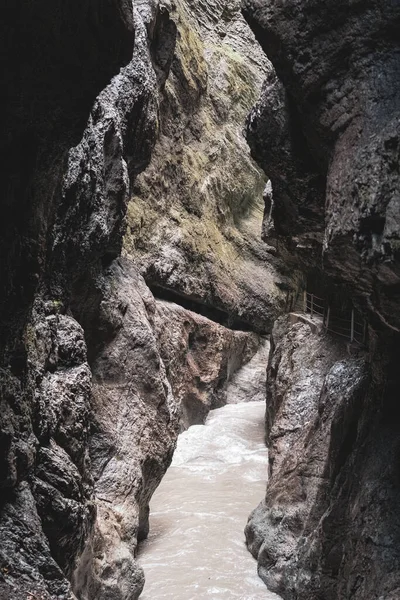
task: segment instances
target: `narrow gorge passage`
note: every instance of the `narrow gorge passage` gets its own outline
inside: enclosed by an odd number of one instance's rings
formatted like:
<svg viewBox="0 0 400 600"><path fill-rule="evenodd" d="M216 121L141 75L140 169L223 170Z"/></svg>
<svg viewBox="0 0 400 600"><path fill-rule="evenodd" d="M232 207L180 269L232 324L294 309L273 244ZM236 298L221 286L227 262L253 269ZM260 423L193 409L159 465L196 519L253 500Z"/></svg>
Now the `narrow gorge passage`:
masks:
<svg viewBox="0 0 400 600"><path fill-rule="evenodd" d="M265 400L226 405L211 412L205 425L194 425L180 435L172 464L151 502L150 536L140 547L139 561L145 572L146 582L142 598L146 600L193 600L211 597L227 600L236 598L242 600L271 600L280 598L269 592L257 575L256 563L246 548L243 530L250 511L264 495L267 475L268 457L264 439ZM228 386L228 402L235 402L238 389L244 385L241 379L239 385ZM241 368L244 377L247 373L253 380L258 378L257 369L253 365Z"/></svg>
<svg viewBox="0 0 400 600"><path fill-rule="evenodd" d="M251 600L279 598L286 600L400 600L400 42L400 0L59 0L5 0L7 17L0 25L0 73L4 91L0 122L0 282L0 600Z"/></svg>

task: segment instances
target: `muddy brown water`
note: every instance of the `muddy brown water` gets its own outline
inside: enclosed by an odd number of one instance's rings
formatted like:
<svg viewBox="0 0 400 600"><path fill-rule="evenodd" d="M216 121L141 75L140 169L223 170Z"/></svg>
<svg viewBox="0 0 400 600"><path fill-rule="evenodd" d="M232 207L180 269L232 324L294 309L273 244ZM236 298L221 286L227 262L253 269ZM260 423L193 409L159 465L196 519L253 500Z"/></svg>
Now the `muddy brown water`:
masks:
<svg viewBox="0 0 400 600"><path fill-rule="evenodd" d="M180 436L172 464L151 502L150 537L140 545L139 561L145 571L146 581L141 600L201 600L207 598L222 600L279 600L278 596L268 591L257 575L257 563L247 550L243 531L249 514L265 495L268 457L264 441L264 425L265 401L229 405L211 412L205 425L194 425Z"/></svg>

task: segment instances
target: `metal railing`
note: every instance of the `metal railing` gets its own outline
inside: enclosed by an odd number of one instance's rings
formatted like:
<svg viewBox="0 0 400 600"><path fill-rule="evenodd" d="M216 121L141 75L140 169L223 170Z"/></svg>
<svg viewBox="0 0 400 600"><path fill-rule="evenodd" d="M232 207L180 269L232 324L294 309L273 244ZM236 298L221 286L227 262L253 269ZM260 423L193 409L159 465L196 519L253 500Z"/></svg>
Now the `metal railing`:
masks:
<svg viewBox="0 0 400 600"><path fill-rule="evenodd" d="M329 332L361 345L365 345L367 333L367 323L360 313L353 307L348 312L350 318L343 318L343 312L338 312L328 304L326 300L306 291L305 290L303 297L297 298L293 306L290 305L289 310L296 310L309 314L312 319L317 318L321 318L324 329Z"/></svg>

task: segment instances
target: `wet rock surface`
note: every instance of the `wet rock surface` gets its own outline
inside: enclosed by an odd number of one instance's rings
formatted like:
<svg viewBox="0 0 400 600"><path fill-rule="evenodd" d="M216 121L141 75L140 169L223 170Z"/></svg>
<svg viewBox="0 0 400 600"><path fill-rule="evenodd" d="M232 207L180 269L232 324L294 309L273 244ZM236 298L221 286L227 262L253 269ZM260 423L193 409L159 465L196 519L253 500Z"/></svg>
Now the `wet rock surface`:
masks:
<svg viewBox="0 0 400 600"><path fill-rule="evenodd" d="M131 263L119 262L128 198L135 194L134 181L149 162L161 120L164 149L174 144L180 118L186 115L177 147L184 148L184 129L196 138L196 115L206 81L204 46L184 9L157 2L106 2L95 9L85 2L79 9L44 4L32 20L32 11L23 1L14 7L9 31L1 38L18 65L2 64L10 97L3 116L6 134L0 145L6 174L2 246L2 283L2 377L0 463L2 494L0 510L1 553L0 594L10 599L32 594L45 598L137 598L143 585L143 574L135 561L137 540L147 534L148 502L170 462L179 429L205 417L211 405L224 402L222 391L227 380L259 348L256 334L232 330L180 307L171 312L156 301ZM253 237L251 253L259 256L258 294L262 289L264 245L255 241L254 231L261 226L261 212L256 208L247 221ZM270 323L269 306L276 308L284 297L271 275L270 299L263 297L260 307L267 307L258 326ZM243 136L236 149L247 153L245 161L252 174L247 183L263 187L264 176L250 161ZM226 86L238 68L246 79L240 56L235 56L220 84ZM255 97L255 71L245 85L246 111ZM223 121L229 121L229 90L224 91ZM180 277L187 277L192 256L190 249L184 253L185 267ZM234 294L223 309L230 325ZM244 212L250 196L237 192ZM216 186L208 194L210 206L217 199ZM152 187L152 194L163 195L159 182ZM199 290L204 283L203 275L194 279ZM246 308L248 319L254 312L254 304ZM175 91L178 109L172 118ZM170 377L163 362L170 358ZM167 322L176 338L167 335ZM204 13L195 2L197 17Z"/></svg>
<svg viewBox="0 0 400 600"><path fill-rule="evenodd" d="M245 327L265 333L270 331L274 319L284 307L287 290L293 287L296 273L286 271L274 254L274 249L262 242L260 238L264 206L262 197L266 179L260 168L252 161L243 131L246 115L260 92L262 81L270 66L241 14L239 0L227 3L215 0L206 3L195 0L178 0L171 11L171 18L177 26L176 46L171 65L171 70L163 88L160 107L160 133L149 168L136 180L128 210L128 226L124 247L156 295L168 301L165 290L176 293L173 301L179 303L179 298L222 311L227 315L225 325L240 322L239 329Z"/></svg>
<svg viewBox="0 0 400 600"><path fill-rule="evenodd" d="M2 270L1 359L0 469L2 494L0 507L1 555L0 597L19 598L35 594L37 598L72 598L70 583L78 560L95 522L96 511L89 453L92 407L91 347L87 353L87 341L94 338L76 321L86 288L80 283L85 279L93 282L92 270L100 280L104 265L119 253L130 180L147 162L155 136L157 85L150 54L145 24L139 13L123 2L105 2L90 14L88 2L78 8L43 5L31 23L31 8L24 13L22 1L13 11L7 35L1 37L7 48L26 44L26 52L11 54L18 63L8 84L9 100L6 116L6 135L2 140L6 178L2 225L7 226L2 245ZM110 81L113 75L117 75L96 100L96 96ZM72 73L62 70L67 62ZM62 26L64 37L55 34ZM93 305L97 300L93 287ZM1 65L10 73L9 65Z"/></svg>
<svg viewBox="0 0 400 600"><path fill-rule="evenodd" d="M252 358L259 348L261 341L258 335L254 333L230 330L200 315L184 309L176 304L157 301L157 307L155 329L157 333L160 352L167 370L168 379L171 384L175 398L180 407L182 429L191 425L203 423L209 411L226 403L228 399L226 387L239 369Z"/></svg>
<svg viewBox="0 0 400 600"><path fill-rule="evenodd" d="M303 255L305 263L319 260L323 249L324 270L343 285L347 285L360 304L372 314L377 327L390 328L398 332L400 322L398 286L399 280L398 230L399 214L399 125L400 91L399 50L397 38L400 16L398 4L374 1L367 4L326 2L322 10L313 3L294 0L284 4L258 0L243 0L244 14L277 72L267 79L263 96L249 118L248 137L253 153L272 181L276 227L293 251Z"/></svg>
<svg viewBox="0 0 400 600"><path fill-rule="evenodd" d="M383 407L388 400L385 391L380 388L382 404L377 410L374 384L371 385L371 368L368 355L349 356L343 344L329 337L313 333L309 325L300 322L293 324L288 317L282 317L275 325L271 342L272 351L268 368L266 432L270 455L270 478L265 499L251 515L246 530L248 547L259 562L259 573L269 589L289 599L299 598L350 599L392 597L399 584L398 520L395 516L399 493L393 452L399 447L396 426L388 429Z"/></svg>
<svg viewBox="0 0 400 600"><path fill-rule="evenodd" d="M286 342L276 344L276 369L271 357L268 403L271 407L267 424L276 457L266 503L254 512L248 532L250 547L259 556L261 577L274 589L279 589L285 598L308 599L390 598L398 596L399 579L398 540L399 523L396 513L399 491L395 457L400 446L397 415L394 405L398 380L394 367L399 347L398 241L399 137L398 121L400 94L398 31L399 5L374 1L366 4L328 2L318 7L314 2L243 0L244 14L276 70L265 79L263 94L248 118L248 139L255 158L271 178L271 194L266 198L265 239L274 246L287 263L301 264L309 281L328 296L353 303L369 322L367 371L369 379L363 392L352 388L356 380L354 358L346 358L342 370L334 369L328 375L318 363L321 351L310 342L310 355L303 355L306 366L315 362L325 383L314 383L319 402L318 417L312 415L315 398L303 399L301 391L308 381L305 373L291 371L297 366L278 362ZM315 423L310 429L293 419L291 386L295 379L299 384L300 411ZM300 351L296 334L274 332L278 339L286 339L294 360ZM289 457L285 440L295 444L294 457ZM286 414L275 409L288 403ZM330 446L319 437L323 431ZM348 345L349 354L355 351L355 345ZM307 457L309 467L303 466L303 456Z"/></svg>

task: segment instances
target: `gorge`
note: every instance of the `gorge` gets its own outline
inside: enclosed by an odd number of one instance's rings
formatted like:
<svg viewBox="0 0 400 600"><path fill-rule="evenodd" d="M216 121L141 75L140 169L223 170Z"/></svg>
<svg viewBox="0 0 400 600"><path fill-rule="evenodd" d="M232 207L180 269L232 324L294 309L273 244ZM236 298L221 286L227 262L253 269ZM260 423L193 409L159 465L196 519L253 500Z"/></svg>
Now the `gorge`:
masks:
<svg viewBox="0 0 400 600"><path fill-rule="evenodd" d="M39 0L6 0L0 38L4 96L0 147L3 185L0 227L0 598L6 600L134 600L143 593L145 573L137 557L138 547L149 535L149 502L170 466L179 434L193 425L201 428L210 411L266 409L265 435L270 454L267 493L247 479L253 509L245 530L248 548L258 563L260 598L278 595L285 600L398 600L400 596L400 442L398 417L400 308L400 195L399 191L400 117L400 3L396 0L285 0ZM345 310L356 310L365 325L364 344L319 331L308 318L292 318L304 289ZM228 587L221 598L235 597ZM267 382L261 374L268 359Z"/></svg>

